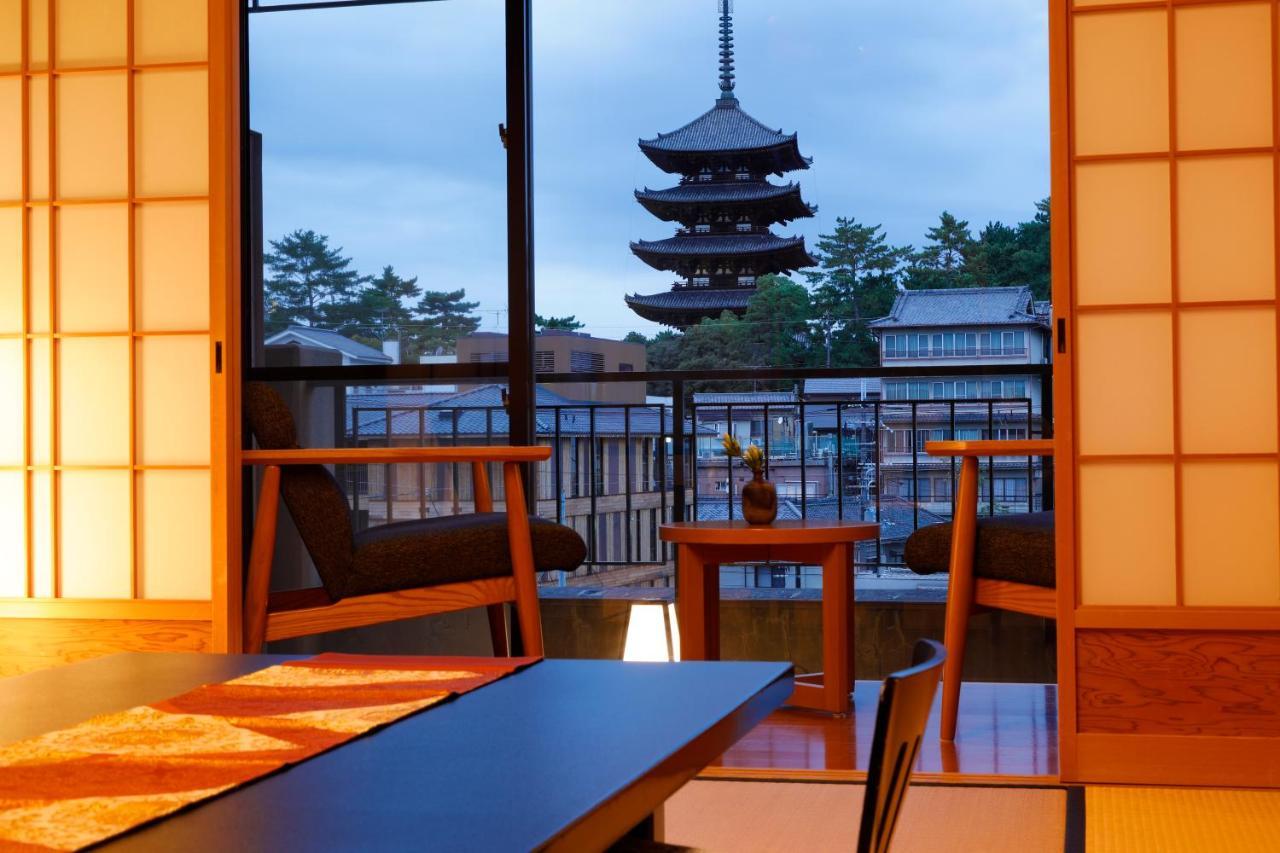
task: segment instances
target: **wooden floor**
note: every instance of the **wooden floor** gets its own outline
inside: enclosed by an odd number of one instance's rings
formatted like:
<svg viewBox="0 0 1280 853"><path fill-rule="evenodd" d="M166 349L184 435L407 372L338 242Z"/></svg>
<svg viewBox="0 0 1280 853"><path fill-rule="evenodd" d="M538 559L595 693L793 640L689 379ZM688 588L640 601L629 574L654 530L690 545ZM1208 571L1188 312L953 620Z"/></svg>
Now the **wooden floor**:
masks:
<svg viewBox="0 0 1280 853"><path fill-rule="evenodd" d="M962 691L955 745L943 745L938 738L940 691L922 745L917 773L1012 778L1058 776L1056 684L966 683ZM767 776L815 778L858 778L867 769L880 681L858 681L854 693L855 711L841 718L817 711L785 708L771 715L703 774L707 777L733 778Z"/></svg>

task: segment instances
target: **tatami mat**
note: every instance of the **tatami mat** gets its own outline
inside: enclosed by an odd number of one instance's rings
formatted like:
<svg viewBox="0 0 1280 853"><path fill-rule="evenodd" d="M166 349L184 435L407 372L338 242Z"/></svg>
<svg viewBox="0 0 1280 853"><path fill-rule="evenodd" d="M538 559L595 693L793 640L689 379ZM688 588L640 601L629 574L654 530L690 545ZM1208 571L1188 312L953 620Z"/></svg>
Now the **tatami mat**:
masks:
<svg viewBox="0 0 1280 853"><path fill-rule="evenodd" d="M1088 853L1274 853L1280 850L1280 791L1091 787L1086 790L1086 836Z"/></svg>
<svg viewBox="0 0 1280 853"><path fill-rule="evenodd" d="M856 846L864 788L862 784L694 780L667 801L664 812L666 842L713 851L812 851L850 851ZM1063 853L1068 791L1061 788L1039 788L913 785L908 791L892 846L893 853L969 853Z"/></svg>

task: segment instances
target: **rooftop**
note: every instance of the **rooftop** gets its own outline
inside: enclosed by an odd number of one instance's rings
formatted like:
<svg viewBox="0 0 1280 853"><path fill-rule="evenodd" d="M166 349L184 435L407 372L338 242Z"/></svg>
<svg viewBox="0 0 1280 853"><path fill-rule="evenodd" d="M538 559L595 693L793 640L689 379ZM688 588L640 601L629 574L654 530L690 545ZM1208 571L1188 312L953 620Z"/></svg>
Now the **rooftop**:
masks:
<svg viewBox="0 0 1280 853"><path fill-rule="evenodd" d="M754 288L741 287L720 289L706 288L689 288L648 295L635 294L626 296L627 305L640 316L652 321L680 327L698 323L703 317L718 317L721 312L726 310L740 314L746 310L752 295L756 292Z"/></svg>
<svg viewBox="0 0 1280 853"><path fill-rule="evenodd" d="M502 402L503 385L491 384L447 396L407 393L383 393L348 395L346 425L349 435L356 435L361 439L386 439L389 420L392 437L451 436L455 433L464 437L502 437L509 433L509 419ZM624 406L581 402L569 399L542 386L536 386L536 432L541 438L556 435L558 417L560 434L564 436L587 436L594 430L597 436L623 436L629 428L633 435L669 434L673 427L671 409L657 406ZM707 427L700 427L699 432L714 432Z"/></svg>
<svg viewBox="0 0 1280 853"><path fill-rule="evenodd" d="M921 327L992 325L1042 325L1045 321L1034 312L1032 294L1027 286L1015 287L967 288L922 290L910 290L899 293L888 316L871 321L869 325L875 329Z"/></svg>
<svg viewBox="0 0 1280 853"><path fill-rule="evenodd" d="M266 347L294 343L307 344L326 349L338 350L348 357L361 363L393 364L394 360L389 356L378 350L347 337L335 331L314 327L293 325L267 338L265 342Z"/></svg>
<svg viewBox="0 0 1280 853"><path fill-rule="evenodd" d="M653 139L641 139L638 144L646 152L697 153L741 152L796 146L797 134L786 134L780 129L772 129L742 110L737 101L721 98L710 110L679 128L668 133L660 133ZM796 151L794 169L808 168L812 159L803 157Z"/></svg>
<svg viewBox="0 0 1280 853"><path fill-rule="evenodd" d="M693 404L698 405L707 405L783 403L795 403L797 399L795 393L790 391L782 392L761 392L702 392L693 394Z"/></svg>

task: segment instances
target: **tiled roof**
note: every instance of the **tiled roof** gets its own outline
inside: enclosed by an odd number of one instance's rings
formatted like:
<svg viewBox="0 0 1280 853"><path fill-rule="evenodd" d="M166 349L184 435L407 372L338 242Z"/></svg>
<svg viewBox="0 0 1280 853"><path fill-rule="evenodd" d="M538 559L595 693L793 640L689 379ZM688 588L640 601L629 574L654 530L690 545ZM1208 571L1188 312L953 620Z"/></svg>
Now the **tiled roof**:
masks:
<svg viewBox="0 0 1280 853"><path fill-rule="evenodd" d="M1044 321L1033 314L1032 292L1026 287L994 287L921 290L909 290L898 294L888 316L871 321L869 325L874 328L999 325L1027 325L1040 324Z"/></svg>
<svg viewBox="0 0 1280 853"><path fill-rule="evenodd" d="M769 233L759 234L734 234L682 235L655 241L640 240L631 243L632 250L637 253L686 256L716 256L765 253L799 247L803 250L805 240L802 236L782 237Z"/></svg>
<svg viewBox="0 0 1280 853"><path fill-rule="evenodd" d="M903 540L916 529L916 521L920 527L950 520L922 508L917 511L912 501L895 498L885 498L881 500L878 519L874 500L866 502L846 496L843 505L843 520L879 521L881 528L880 541ZM810 519L833 520L841 516L839 503L836 498L809 499L806 504L806 517Z"/></svg>
<svg viewBox="0 0 1280 853"><path fill-rule="evenodd" d="M264 343L269 346L283 343L291 337L304 339L321 347L340 351L353 358L368 362L391 364L394 359L380 351L330 330L306 326L291 326L269 337Z"/></svg>
<svg viewBox="0 0 1280 853"><path fill-rule="evenodd" d="M729 521L729 502L726 495L715 496L699 496L697 511L697 521ZM778 512L777 519L782 520L799 520L802 516L797 506L792 501L784 499L778 501ZM735 493L733 500L733 517L738 520L742 519L740 500L740 495Z"/></svg>
<svg viewBox="0 0 1280 853"><path fill-rule="evenodd" d="M796 403L796 397L795 392L702 392L693 394L693 404L698 405L716 405L733 404Z"/></svg>
<svg viewBox="0 0 1280 853"><path fill-rule="evenodd" d="M647 140L642 139L639 143L642 149L675 152L702 152L743 151L775 147L796 142L796 134L785 134L780 130L771 129L741 109L736 100L720 99L710 110L676 130Z"/></svg>
<svg viewBox="0 0 1280 853"><path fill-rule="evenodd" d="M348 398L346 421L349 436L355 434L361 439L386 439L389 409L392 436L416 437L421 433L448 442L455 432L462 437L501 437L509 434L509 420L501 402L501 385L492 384L438 399L424 400L427 395L409 394L383 394L353 395ZM558 406L559 431L562 436L590 436L594 409L594 428L596 436L620 436L625 434L628 419L631 433L637 436L669 435L673 428L672 411L655 406L636 406L629 408L571 400L540 386L537 390L536 433L542 437L555 436ZM358 409L358 431L352 431ZM708 427L700 427L699 432L713 433Z"/></svg>
<svg viewBox="0 0 1280 853"><path fill-rule="evenodd" d="M690 288L681 290L670 291L649 295L630 295L625 298L629 305L651 307L663 310L684 311L698 311L711 309L734 310L745 310L752 295L756 292L754 288L737 288L723 289L701 288Z"/></svg>
<svg viewBox="0 0 1280 853"><path fill-rule="evenodd" d="M635 191L636 198L671 203L728 203L757 201L780 198L789 195L799 196L800 188L798 184L775 185L769 182L747 181L731 181L733 182L687 183L665 189L653 190L647 188Z"/></svg>

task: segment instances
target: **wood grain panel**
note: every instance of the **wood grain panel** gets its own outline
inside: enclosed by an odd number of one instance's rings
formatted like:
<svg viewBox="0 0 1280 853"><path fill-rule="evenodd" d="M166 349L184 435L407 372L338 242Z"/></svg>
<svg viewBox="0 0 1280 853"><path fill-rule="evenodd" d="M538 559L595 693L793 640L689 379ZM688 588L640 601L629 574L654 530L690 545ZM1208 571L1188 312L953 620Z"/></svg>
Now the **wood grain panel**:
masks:
<svg viewBox="0 0 1280 853"><path fill-rule="evenodd" d="M1076 633L1078 731L1082 733L1280 737L1280 633L1215 631L1107 631L1087 630Z"/></svg>
<svg viewBox="0 0 1280 853"><path fill-rule="evenodd" d="M178 651L207 652L211 650L211 623L206 621L163 620L45 619L0 619L0 676L7 676L124 651Z"/></svg>

